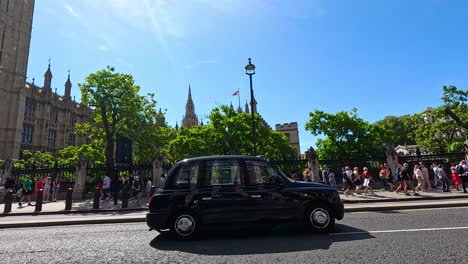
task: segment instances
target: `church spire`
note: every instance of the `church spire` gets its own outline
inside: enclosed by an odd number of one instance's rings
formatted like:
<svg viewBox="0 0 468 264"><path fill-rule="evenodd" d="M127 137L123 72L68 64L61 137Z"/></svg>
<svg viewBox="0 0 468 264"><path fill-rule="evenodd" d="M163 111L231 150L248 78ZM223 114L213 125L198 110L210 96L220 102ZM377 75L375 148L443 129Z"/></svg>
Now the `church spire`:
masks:
<svg viewBox="0 0 468 264"><path fill-rule="evenodd" d="M182 126L188 128L195 126L199 124L198 118L195 113L195 107L192 98L191 87L189 83L189 88L188 97L185 109L185 115L182 122Z"/></svg>
<svg viewBox="0 0 468 264"><path fill-rule="evenodd" d="M48 68L44 75L44 84L43 89L50 92L52 91L51 86L52 75L50 67L50 57L49 59Z"/></svg>
<svg viewBox="0 0 468 264"><path fill-rule="evenodd" d="M245 107L245 111L246 113L250 113L249 108L247 101L246 99Z"/></svg>
<svg viewBox="0 0 468 264"><path fill-rule="evenodd" d="M70 70L68 70L68 76L67 80L65 84L65 94L64 96L66 100L71 100L71 89L72 85L70 79Z"/></svg>

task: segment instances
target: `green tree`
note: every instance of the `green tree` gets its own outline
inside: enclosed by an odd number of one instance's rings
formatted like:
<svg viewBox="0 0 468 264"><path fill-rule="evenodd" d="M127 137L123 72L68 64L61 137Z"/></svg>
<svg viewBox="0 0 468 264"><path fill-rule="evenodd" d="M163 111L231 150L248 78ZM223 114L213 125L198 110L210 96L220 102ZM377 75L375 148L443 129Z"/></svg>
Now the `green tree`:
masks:
<svg viewBox="0 0 468 264"><path fill-rule="evenodd" d="M382 156L387 143L395 139L395 135L387 130L375 125L370 124L357 116L357 109L352 109L350 112L342 111L332 114L317 110L310 113L310 118L304 127L315 136L322 135L326 138L317 140L317 152L320 159L340 159L349 157L376 156Z"/></svg>
<svg viewBox="0 0 468 264"><path fill-rule="evenodd" d="M238 113L233 109L227 106L221 106L212 110L210 117L210 123L204 126L195 126L189 129L183 128L178 131L176 138L170 141L167 152L170 159L173 162L190 157L208 155L226 155L230 154L253 155L252 128L252 118L250 114L246 113ZM257 132L257 153L265 156L266 158L278 160L283 159L292 159L296 157L295 150L289 145L288 140L283 134L277 131L273 131L258 115L255 115L256 128Z"/></svg>
<svg viewBox="0 0 468 264"><path fill-rule="evenodd" d="M417 127L415 120L415 115L404 115L399 117L395 116L388 116L381 120L375 123L377 126L394 134L395 140L394 142L388 142L397 145L412 145L416 144L415 135L415 131Z"/></svg>
<svg viewBox="0 0 468 264"><path fill-rule="evenodd" d="M90 117L89 122L77 126L78 131L86 134L98 142L102 142L104 146L104 153L109 175L116 177L114 172L115 156L115 143L117 134L134 140L140 151L148 145L146 143L157 145L161 141L157 141L158 134L146 134L157 127L159 116L155 109L156 103L152 94L145 96L139 95L140 87L135 84L132 75L129 74L117 73L113 67L108 66L107 68L91 74L85 79L85 83L79 85L82 95L82 102L92 110Z"/></svg>
<svg viewBox="0 0 468 264"><path fill-rule="evenodd" d="M418 145L424 150L435 153L442 152L458 152L463 150L463 142L467 139L468 123L468 108L467 104L468 96L468 91L459 90L454 86L442 86L443 93L442 100L445 105L435 108L429 108L422 113L415 115L415 123L417 126L415 130L415 138Z"/></svg>

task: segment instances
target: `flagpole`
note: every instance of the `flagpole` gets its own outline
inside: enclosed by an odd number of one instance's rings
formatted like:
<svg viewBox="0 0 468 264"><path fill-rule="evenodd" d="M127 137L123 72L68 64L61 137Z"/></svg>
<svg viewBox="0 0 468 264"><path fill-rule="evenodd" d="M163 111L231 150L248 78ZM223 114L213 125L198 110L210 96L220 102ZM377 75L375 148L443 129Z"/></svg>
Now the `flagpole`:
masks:
<svg viewBox="0 0 468 264"><path fill-rule="evenodd" d="M237 95L238 97L238 109L240 109L240 92L238 88L238 92L239 91Z"/></svg>

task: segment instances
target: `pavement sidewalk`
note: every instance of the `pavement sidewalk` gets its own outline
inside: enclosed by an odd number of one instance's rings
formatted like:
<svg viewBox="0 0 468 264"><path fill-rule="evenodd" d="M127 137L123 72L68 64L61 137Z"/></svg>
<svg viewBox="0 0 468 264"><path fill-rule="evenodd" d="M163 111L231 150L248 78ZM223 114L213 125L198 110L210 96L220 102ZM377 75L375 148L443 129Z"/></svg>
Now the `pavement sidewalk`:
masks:
<svg viewBox="0 0 468 264"><path fill-rule="evenodd" d="M454 190L448 193L444 193L439 189L424 192L419 192L416 197L412 192L409 197L402 193L398 194L394 192L384 191L377 191L373 194L366 195L353 193L349 195L340 194L342 200L345 204L345 208L353 208L351 210L373 210L377 207L377 210L384 210L388 207L390 211L400 208L415 208L433 206L444 207L445 205L460 206L468 206L468 194ZM2 215L4 208L4 204L0 204L0 217L0 222L11 216L22 216L38 214L42 215L59 214L91 214L110 213L114 212L118 213L141 212L147 210L146 204L148 199L143 198L138 206L135 201L129 201L128 208L123 209L119 200L117 205L114 205L112 200L101 200L99 209L93 209L93 200L76 200L72 202L72 211L65 211L65 201L50 202L42 204L42 211L35 214L35 206L28 206L24 203L21 209L16 202L12 206L12 211L6 215ZM423 203L416 203L423 201Z"/></svg>

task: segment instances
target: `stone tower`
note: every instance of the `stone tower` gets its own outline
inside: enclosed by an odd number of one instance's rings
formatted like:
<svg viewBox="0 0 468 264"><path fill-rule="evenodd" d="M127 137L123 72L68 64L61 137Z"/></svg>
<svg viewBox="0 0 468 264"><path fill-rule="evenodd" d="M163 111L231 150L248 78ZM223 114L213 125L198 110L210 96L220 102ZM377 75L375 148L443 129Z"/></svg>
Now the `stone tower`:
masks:
<svg viewBox="0 0 468 264"><path fill-rule="evenodd" d="M297 153L297 157L300 158L300 154L301 154L300 150L299 137L298 126L297 122L294 122L290 123L286 123L282 125L278 124L275 125L275 129L280 132L284 134L288 139L291 146L296 149Z"/></svg>
<svg viewBox="0 0 468 264"><path fill-rule="evenodd" d="M183 117L182 126L183 127L187 128L191 128L193 126L199 125L199 123L197 115L195 113L195 107L192 99L191 88L189 84L189 88L188 97L185 109L185 116Z"/></svg>
<svg viewBox="0 0 468 264"><path fill-rule="evenodd" d="M67 80L65 84L65 91L64 98L67 100L71 100L71 89L72 85L70 79L70 69L68 72L68 76Z"/></svg>
<svg viewBox="0 0 468 264"><path fill-rule="evenodd" d="M24 112L25 96L21 91L25 85L32 26L35 0L5 0L0 2L0 107L0 159L13 158L19 157L22 123Z"/></svg>

